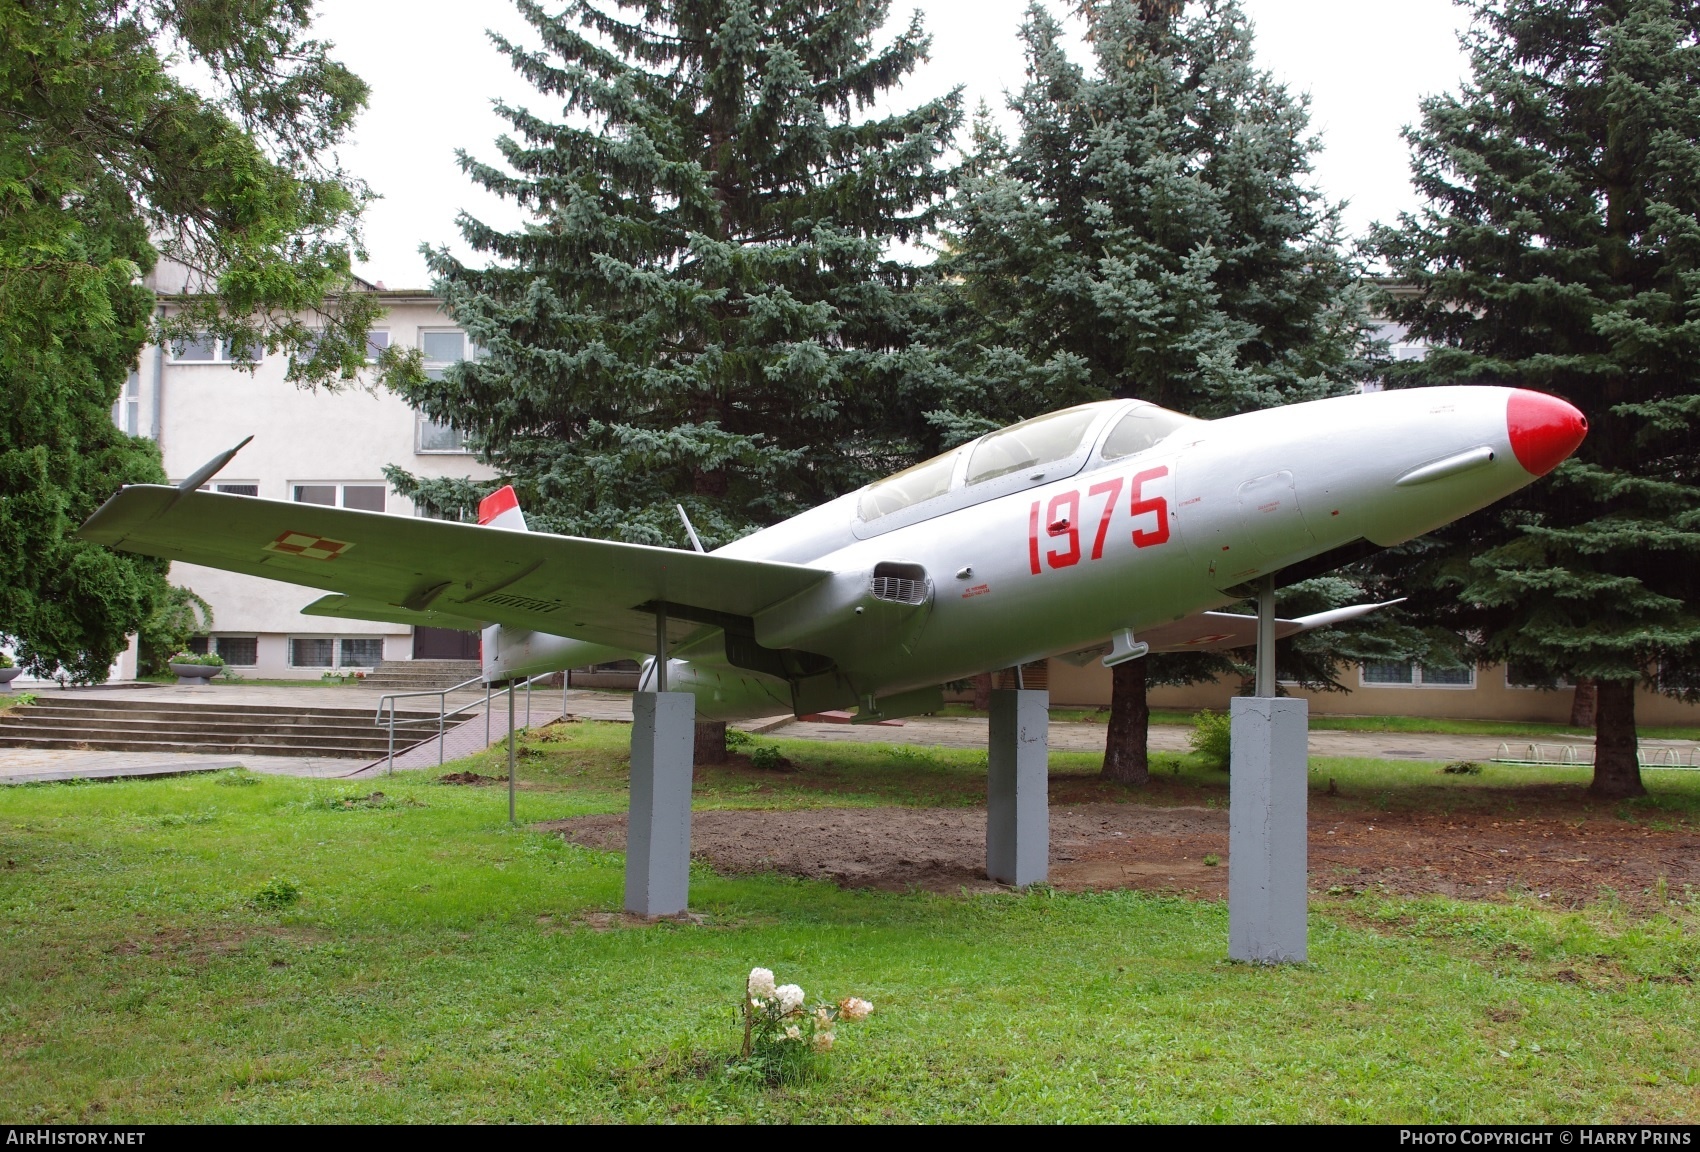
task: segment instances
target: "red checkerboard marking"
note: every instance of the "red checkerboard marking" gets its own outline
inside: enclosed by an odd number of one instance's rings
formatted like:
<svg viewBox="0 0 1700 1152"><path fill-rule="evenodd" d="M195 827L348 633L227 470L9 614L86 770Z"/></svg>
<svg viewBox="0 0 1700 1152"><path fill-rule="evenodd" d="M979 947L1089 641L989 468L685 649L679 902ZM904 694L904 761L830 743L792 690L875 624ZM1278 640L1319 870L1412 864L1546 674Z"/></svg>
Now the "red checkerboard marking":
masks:
<svg viewBox="0 0 1700 1152"><path fill-rule="evenodd" d="M353 545L349 542L339 541L322 537L315 534L287 531L265 546L265 550L315 560L333 560Z"/></svg>

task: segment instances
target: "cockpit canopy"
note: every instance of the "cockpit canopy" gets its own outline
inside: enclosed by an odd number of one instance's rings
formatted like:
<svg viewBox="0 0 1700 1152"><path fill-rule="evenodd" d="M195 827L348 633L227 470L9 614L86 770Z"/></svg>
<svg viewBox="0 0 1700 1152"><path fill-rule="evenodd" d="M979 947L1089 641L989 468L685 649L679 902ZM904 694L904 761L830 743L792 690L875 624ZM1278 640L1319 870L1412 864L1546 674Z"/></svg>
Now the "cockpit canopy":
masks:
<svg viewBox="0 0 1700 1152"><path fill-rule="evenodd" d="M975 441L869 485L860 498L857 511L862 522L872 521L947 494L958 471L958 462L967 456L961 484L967 489L1029 469L1044 470L1049 466L1084 454L1088 438L1110 407L1120 407L1125 401L1089 404L1054 412L986 434ZM1200 423L1193 418L1141 402L1116 421L1102 441L1097 457L1106 462L1130 456L1152 447L1182 425ZM1073 464L1076 471L1085 463L1083 459Z"/></svg>

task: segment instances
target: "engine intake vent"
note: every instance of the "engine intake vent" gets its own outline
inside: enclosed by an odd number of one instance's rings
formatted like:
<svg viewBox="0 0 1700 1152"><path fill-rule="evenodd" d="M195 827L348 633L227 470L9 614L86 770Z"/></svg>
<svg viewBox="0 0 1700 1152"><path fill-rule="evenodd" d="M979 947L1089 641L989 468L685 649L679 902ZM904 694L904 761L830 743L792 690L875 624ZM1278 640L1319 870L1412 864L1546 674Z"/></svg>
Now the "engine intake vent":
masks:
<svg viewBox="0 0 1700 1152"><path fill-rule="evenodd" d="M925 568L918 564L887 561L876 564L871 583L871 595L877 600L918 606L926 601L929 589Z"/></svg>
<svg viewBox="0 0 1700 1152"><path fill-rule="evenodd" d="M923 604L927 597L927 582L923 580L915 580L893 577L874 577L871 586L871 592L874 598L879 600L914 605Z"/></svg>

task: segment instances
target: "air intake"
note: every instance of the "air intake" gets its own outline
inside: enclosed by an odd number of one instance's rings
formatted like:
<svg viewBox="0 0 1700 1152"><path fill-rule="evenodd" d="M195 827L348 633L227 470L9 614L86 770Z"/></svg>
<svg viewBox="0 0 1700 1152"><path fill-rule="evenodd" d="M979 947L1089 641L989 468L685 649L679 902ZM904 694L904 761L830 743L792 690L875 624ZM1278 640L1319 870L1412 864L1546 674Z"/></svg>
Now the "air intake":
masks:
<svg viewBox="0 0 1700 1152"><path fill-rule="evenodd" d="M911 605L919 605L925 602L928 596L929 586L925 570L920 564L889 562L880 562L875 566L870 588L871 594L876 600Z"/></svg>

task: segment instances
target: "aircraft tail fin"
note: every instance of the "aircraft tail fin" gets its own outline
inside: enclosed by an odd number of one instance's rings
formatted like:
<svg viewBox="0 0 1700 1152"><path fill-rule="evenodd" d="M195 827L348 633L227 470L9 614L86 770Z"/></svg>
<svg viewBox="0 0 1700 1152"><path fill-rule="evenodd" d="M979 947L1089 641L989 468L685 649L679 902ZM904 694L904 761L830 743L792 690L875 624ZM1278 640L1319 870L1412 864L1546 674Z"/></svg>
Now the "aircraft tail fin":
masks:
<svg viewBox="0 0 1700 1152"><path fill-rule="evenodd" d="M511 485L506 485L480 501L478 523L482 526L493 527L523 532L527 531L526 521L518 502L516 493Z"/></svg>

